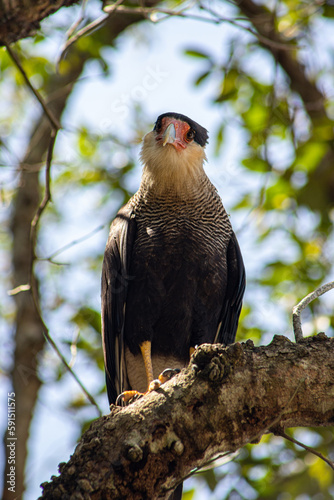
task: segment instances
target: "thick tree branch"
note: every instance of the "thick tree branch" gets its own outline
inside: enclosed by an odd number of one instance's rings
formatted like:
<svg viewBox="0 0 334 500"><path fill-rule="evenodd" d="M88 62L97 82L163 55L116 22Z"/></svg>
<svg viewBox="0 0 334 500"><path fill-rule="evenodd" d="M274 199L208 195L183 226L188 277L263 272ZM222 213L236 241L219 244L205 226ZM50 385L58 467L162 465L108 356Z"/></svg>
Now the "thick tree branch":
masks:
<svg viewBox="0 0 334 500"><path fill-rule="evenodd" d="M18 0L14 2L10 0L0 0L0 46L12 43L26 37L35 35L40 26L41 21L64 6L69 6L79 2L79 0Z"/></svg>
<svg viewBox="0 0 334 500"><path fill-rule="evenodd" d="M60 499L79 498L86 499L163 498L197 467L201 467L216 455L237 450L246 444L258 439L274 425L280 428L300 426L328 426L334 424L334 340L320 334L296 344L281 336L276 336L270 345L265 347L254 347L251 341L226 348L219 345L204 345L199 347L193 355L188 368L158 390L125 408L112 407L111 414L96 420L82 438L69 462L60 466L61 476L52 478L52 482L43 484L43 499Z"/></svg>

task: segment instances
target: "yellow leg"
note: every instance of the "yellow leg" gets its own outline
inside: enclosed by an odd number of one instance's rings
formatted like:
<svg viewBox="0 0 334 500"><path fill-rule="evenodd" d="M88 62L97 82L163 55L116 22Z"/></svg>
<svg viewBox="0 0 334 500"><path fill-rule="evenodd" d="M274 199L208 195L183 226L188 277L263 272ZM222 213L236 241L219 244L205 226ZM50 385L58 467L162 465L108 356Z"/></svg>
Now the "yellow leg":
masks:
<svg viewBox="0 0 334 500"><path fill-rule="evenodd" d="M140 345L140 349L143 357L147 379L148 385L147 383L148 388L154 378L153 375L153 371L151 355L151 342L149 341L145 341Z"/></svg>
<svg viewBox="0 0 334 500"><path fill-rule="evenodd" d="M194 347L190 347L189 351L189 355L191 358L191 355L195 352L195 348Z"/></svg>
<svg viewBox="0 0 334 500"><path fill-rule="evenodd" d="M136 396L143 396L143 395L158 389L162 384L171 379L174 375L180 371L179 369L167 369L161 374L160 374L158 379L154 380L151 353L151 341L144 341L140 346L140 348L144 363L147 380L147 390L144 394L134 390L126 391L119 395L116 401L116 405L122 403L122 402L126 404L133 398Z"/></svg>

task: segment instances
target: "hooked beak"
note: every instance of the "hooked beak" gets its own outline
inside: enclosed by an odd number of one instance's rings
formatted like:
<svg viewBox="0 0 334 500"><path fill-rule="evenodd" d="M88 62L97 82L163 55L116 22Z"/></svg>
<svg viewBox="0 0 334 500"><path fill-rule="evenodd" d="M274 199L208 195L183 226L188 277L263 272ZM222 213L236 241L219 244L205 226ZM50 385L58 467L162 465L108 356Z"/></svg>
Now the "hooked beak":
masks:
<svg viewBox="0 0 334 500"><path fill-rule="evenodd" d="M175 140L176 136L176 134L175 127L173 123L170 123L166 129L164 134L163 135L163 146L164 146L168 143L173 144Z"/></svg>

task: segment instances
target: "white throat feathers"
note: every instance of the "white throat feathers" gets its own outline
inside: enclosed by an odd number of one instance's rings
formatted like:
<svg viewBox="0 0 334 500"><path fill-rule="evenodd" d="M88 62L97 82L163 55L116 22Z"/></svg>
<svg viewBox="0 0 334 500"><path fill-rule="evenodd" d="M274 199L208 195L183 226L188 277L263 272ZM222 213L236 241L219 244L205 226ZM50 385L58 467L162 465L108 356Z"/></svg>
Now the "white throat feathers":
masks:
<svg viewBox="0 0 334 500"><path fill-rule="evenodd" d="M141 158L144 168L141 184L160 195L166 192L173 192L177 195L182 196L196 192L200 189L206 176L204 171L203 164L206 159L204 148L194 142L190 143L183 151L177 151L172 144L161 145L157 143L153 130L144 137L141 154Z"/></svg>

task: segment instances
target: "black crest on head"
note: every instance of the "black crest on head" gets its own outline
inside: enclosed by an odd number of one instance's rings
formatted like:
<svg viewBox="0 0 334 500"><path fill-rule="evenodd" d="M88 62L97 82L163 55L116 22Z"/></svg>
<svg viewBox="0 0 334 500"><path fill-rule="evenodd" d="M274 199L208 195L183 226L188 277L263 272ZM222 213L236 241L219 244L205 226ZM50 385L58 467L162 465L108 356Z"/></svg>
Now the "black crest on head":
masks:
<svg viewBox="0 0 334 500"><path fill-rule="evenodd" d="M186 122L191 128L195 133L194 137L194 141L197 142L200 146L204 147L208 141L208 133L206 129L193 120L182 114L173 112L168 112L160 115L157 119L154 130L158 129L162 119L166 117L169 117Z"/></svg>

